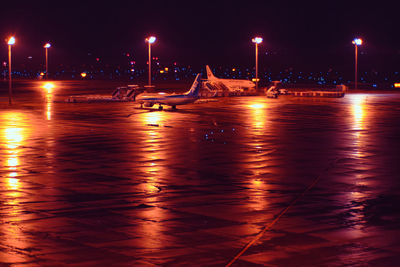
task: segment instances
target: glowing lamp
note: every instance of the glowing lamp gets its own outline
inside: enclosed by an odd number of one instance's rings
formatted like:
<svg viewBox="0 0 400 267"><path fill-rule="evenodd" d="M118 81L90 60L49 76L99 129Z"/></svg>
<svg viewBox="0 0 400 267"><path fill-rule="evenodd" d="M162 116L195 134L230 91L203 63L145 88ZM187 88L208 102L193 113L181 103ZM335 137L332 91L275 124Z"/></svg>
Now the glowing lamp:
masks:
<svg viewBox="0 0 400 267"><path fill-rule="evenodd" d="M395 83L394 86L396 88L400 88L400 83Z"/></svg>
<svg viewBox="0 0 400 267"><path fill-rule="evenodd" d="M156 37L152 36L148 37L150 38L146 38L146 41L151 44L155 42L156 41Z"/></svg>
<svg viewBox="0 0 400 267"><path fill-rule="evenodd" d="M8 41L8 45L14 45L15 43L15 39L13 35L12 37L10 37Z"/></svg>
<svg viewBox="0 0 400 267"><path fill-rule="evenodd" d="M260 44L263 40L264 39L260 37L256 37L252 39L252 42L255 43Z"/></svg>
<svg viewBox="0 0 400 267"><path fill-rule="evenodd" d="M362 45L362 39L358 38L355 38L352 42L352 44L357 45L357 46Z"/></svg>
<svg viewBox="0 0 400 267"><path fill-rule="evenodd" d="M84 72L82 72L81 75L82 78L84 78L88 75Z"/></svg>
<svg viewBox="0 0 400 267"><path fill-rule="evenodd" d="M50 48L51 46L51 44L50 43L46 43L44 46L44 48Z"/></svg>

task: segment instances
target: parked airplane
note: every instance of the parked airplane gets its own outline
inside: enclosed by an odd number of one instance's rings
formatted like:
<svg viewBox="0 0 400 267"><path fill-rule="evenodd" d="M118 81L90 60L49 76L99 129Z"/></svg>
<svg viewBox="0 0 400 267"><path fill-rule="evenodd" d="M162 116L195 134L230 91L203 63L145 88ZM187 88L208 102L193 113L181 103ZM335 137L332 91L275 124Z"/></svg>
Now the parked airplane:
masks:
<svg viewBox="0 0 400 267"><path fill-rule="evenodd" d="M223 79L215 77L210 68L207 64L206 66L207 77L207 81L205 83L206 86L213 87L218 90L223 91L241 91L255 88L255 84L251 81L247 80L233 79Z"/></svg>
<svg viewBox="0 0 400 267"><path fill-rule="evenodd" d="M177 105L182 105L192 103L198 99L198 96L201 85L201 74L199 73L196 77L189 91L182 94L170 94L159 92L161 93L147 93L145 92L136 96L136 101L141 104L141 108L146 107L151 107L155 104L159 104L159 109L162 110L162 105L168 105L175 109Z"/></svg>

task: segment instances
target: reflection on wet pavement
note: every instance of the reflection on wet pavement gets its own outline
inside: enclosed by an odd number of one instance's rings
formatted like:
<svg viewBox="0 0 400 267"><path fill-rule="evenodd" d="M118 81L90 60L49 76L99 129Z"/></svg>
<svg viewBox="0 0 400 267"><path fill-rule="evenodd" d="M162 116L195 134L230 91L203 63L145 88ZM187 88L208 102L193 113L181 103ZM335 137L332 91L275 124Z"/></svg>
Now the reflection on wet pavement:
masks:
<svg viewBox="0 0 400 267"><path fill-rule="evenodd" d="M365 266L395 266L398 261L400 209L395 204L399 199L399 172L400 94L348 94L344 99L321 99L246 97L221 98L216 102L186 105L176 110L137 109L134 103L86 103L73 104L54 102L68 86L58 83L51 85L41 84L33 94L21 96L19 104L0 110L0 219L0 265L17 264L56 266L68 264L84 265L149 266L224 266L318 176L320 181L304 196L268 231L235 262L232 266Z"/></svg>

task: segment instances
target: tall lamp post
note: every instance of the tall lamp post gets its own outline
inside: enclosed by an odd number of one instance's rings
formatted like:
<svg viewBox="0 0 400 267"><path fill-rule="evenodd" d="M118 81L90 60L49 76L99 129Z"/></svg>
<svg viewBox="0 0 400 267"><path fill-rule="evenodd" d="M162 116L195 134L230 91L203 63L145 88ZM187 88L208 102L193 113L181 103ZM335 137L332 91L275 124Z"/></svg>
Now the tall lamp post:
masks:
<svg viewBox="0 0 400 267"><path fill-rule="evenodd" d="M45 50L45 59L46 71L45 73L46 77L46 81L48 78L48 48L52 47L51 46L51 44L50 43L46 43L44 46Z"/></svg>
<svg viewBox="0 0 400 267"><path fill-rule="evenodd" d="M356 38L352 41L352 45L353 43L355 47L355 79L355 89L357 89L358 81L358 46L362 45L362 39L358 38Z"/></svg>
<svg viewBox="0 0 400 267"><path fill-rule="evenodd" d="M11 66L11 46L15 44L15 37L13 36L9 38L7 42L8 46L8 54L9 70L8 69L9 77L9 103L11 106L12 102L12 83Z"/></svg>
<svg viewBox="0 0 400 267"><path fill-rule="evenodd" d="M260 44L263 40L264 39L260 37L256 37L252 39L252 42L255 43L255 69L256 75L255 73L256 77L256 91L258 91L258 44Z"/></svg>
<svg viewBox="0 0 400 267"><path fill-rule="evenodd" d="M148 86L151 87L151 44L155 42L156 41L156 37L152 36L149 37L144 40L147 42L148 42L148 73Z"/></svg>

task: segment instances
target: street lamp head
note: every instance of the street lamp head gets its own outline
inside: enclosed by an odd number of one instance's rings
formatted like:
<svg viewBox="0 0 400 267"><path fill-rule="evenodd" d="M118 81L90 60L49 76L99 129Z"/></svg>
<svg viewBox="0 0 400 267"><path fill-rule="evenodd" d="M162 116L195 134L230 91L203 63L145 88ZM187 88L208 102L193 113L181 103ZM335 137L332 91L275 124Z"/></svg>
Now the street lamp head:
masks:
<svg viewBox="0 0 400 267"><path fill-rule="evenodd" d="M352 44L357 45L357 46L362 45L362 39L358 38L355 38L352 42Z"/></svg>
<svg viewBox="0 0 400 267"><path fill-rule="evenodd" d="M15 43L15 37L13 36L9 38L8 41L8 45L14 45Z"/></svg>
<svg viewBox="0 0 400 267"><path fill-rule="evenodd" d="M150 43L151 44L155 42L156 41L156 37L152 36L151 36L147 38L146 37L146 42Z"/></svg>
<svg viewBox="0 0 400 267"><path fill-rule="evenodd" d="M252 39L252 42L255 43L260 44L263 40L264 39L260 37L256 37Z"/></svg>
<svg viewBox="0 0 400 267"><path fill-rule="evenodd" d="M44 48L50 48L51 46L51 44L50 43L46 43L44 46Z"/></svg>

